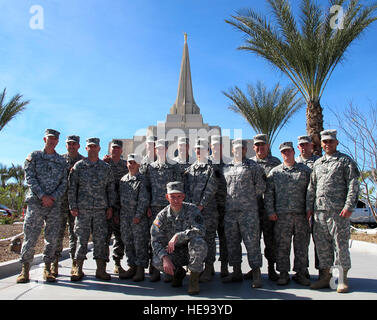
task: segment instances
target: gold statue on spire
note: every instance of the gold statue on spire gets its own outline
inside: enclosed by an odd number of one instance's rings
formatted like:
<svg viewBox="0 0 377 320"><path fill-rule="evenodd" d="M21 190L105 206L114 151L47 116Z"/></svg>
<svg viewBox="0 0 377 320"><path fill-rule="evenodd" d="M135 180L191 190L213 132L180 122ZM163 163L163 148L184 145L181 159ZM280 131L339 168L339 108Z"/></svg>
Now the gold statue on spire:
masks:
<svg viewBox="0 0 377 320"><path fill-rule="evenodd" d="M184 33L184 39L186 43L187 41L187 33Z"/></svg>

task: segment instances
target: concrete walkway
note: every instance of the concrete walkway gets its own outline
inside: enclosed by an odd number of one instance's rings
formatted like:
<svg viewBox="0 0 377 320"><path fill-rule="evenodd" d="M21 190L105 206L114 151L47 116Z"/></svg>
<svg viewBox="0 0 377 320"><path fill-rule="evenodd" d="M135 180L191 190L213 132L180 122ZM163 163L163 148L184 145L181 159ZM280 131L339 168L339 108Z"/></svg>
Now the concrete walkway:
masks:
<svg viewBox="0 0 377 320"><path fill-rule="evenodd" d="M136 283L131 280L120 280L114 273L110 282L95 279L95 262L92 258L92 252L88 253L84 266L85 277L83 281L75 283L70 281L70 273L71 261L66 254L60 262L60 275L56 283L46 283L42 278L43 265L40 256L36 256L30 274L31 281L26 284L16 284L16 277L20 270L20 264L14 261L0 264L0 300L7 300L155 300L188 300L192 301L199 300L242 300L246 299L299 300L377 300L377 244L373 244L359 241L350 241L351 249L352 268L349 272L349 278L350 292L346 294L339 294L333 289L325 289L316 291L299 285L292 281L286 286L279 286L268 280L266 260L263 260L262 276L263 280L263 288L253 289L249 280L238 283L223 284L220 279L220 262L216 262L215 266L216 274L212 282L200 284L201 292L196 296L187 296L188 277L185 277L183 288L174 288L169 284L162 281L155 283L149 282L149 277L147 273L145 281ZM310 266L309 270L312 280L316 280L318 274L314 267L313 243L309 247ZM245 274L249 270L244 247L244 256L242 269ZM114 267L112 260L107 266L107 271L111 273ZM125 268L127 261L123 260L122 264Z"/></svg>

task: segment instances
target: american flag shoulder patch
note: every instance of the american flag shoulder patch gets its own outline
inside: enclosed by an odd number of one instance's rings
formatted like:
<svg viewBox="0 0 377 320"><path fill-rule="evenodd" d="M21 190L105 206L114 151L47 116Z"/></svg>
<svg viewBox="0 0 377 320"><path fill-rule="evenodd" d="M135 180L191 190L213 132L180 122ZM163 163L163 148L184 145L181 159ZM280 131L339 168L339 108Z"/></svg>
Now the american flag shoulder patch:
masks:
<svg viewBox="0 0 377 320"><path fill-rule="evenodd" d="M161 224L162 223L158 220L160 219L155 219L153 223L156 227L160 228Z"/></svg>

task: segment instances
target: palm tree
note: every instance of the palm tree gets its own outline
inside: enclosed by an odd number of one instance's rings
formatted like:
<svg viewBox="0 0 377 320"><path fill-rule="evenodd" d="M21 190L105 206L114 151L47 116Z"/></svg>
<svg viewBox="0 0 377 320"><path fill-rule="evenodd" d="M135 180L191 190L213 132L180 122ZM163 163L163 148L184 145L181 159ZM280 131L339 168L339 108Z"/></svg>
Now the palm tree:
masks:
<svg viewBox="0 0 377 320"><path fill-rule="evenodd" d="M6 165L4 165L0 163L0 179L1 187L5 187L6 185L7 180L10 178L9 175L9 171Z"/></svg>
<svg viewBox="0 0 377 320"><path fill-rule="evenodd" d="M30 102L28 101L21 101L22 95L18 94L15 95L8 103L4 104L4 101L6 93L6 87L0 95L0 131L4 128L6 124L16 116L16 115L24 110L26 105Z"/></svg>
<svg viewBox="0 0 377 320"><path fill-rule="evenodd" d="M249 99L237 86L233 89L230 89L229 93L223 92L232 102L229 108L237 113L241 114L249 123L256 133L262 133L267 134L270 144L272 145L279 131L286 125L288 121L304 104L302 97L296 98L297 90L293 87L288 87L282 90L281 89L278 83L271 91L268 91L264 84L258 81L255 88L249 84L248 87L248 91Z"/></svg>
<svg viewBox="0 0 377 320"><path fill-rule="evenodd" d="M25 172L22 165L14 165L12 162L12 167L8 169L9 174L9 178L14 178L18 186L24 186L25 178Z"/></svg>
<svg viewBox="0 0 377 320"><path fill-rule="evenodd" d="M320 139L319 134L323 129L323 115L320 100L327 83L338 63L344 59L344 55L350 44L362 34L368 26L375 21L377 17L373 15L377 8L377 4L366 6L360 5L358 0L351 0L347 8L342 8L346 0L329 0L330 6L339 5L343 10L342 28L334 28L334 21L338 16L339 12L330 10L323 12L320 6L312 0L302 0L300 17L301 25L294 18L288 0L267 0L272 10L272 17L276 22L270 22L264 17L252 10L240 11L229 20L224 20L246 35L245 44L237 49L250 51L265 59L286 74L305 99L307 105L306 118L307 134L312 135L316 154L321 154Z"/></svg>

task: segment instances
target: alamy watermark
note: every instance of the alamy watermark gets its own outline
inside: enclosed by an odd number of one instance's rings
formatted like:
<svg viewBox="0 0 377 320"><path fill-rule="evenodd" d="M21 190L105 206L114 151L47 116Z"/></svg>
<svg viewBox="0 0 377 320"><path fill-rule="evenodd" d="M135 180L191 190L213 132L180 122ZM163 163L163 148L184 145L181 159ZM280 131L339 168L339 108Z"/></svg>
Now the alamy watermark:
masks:
<svg viewBox="0 0 377 320"><path fill-rule="evenodd" d="M338 285L343 284L344 284L344 274L342 266L338 265L335 265L330 268L330 272L332 275L329 285L330 285L330 288L336 290Z"/></svg>
<svg viewBox="0 0 377 320"><path fill-rule="evenodd" d="M33 15L32 16L29 21L29 27L34 30L43 30L44 28L44 10L42 6L38 5L34 5L30 7L29 13Z"/></svg>
<svg viewBox="0 0 377 320"><path fill-rule="evenodd" d="M344 29L343 20L344 20L344 16L343 7L339 5L333 5L330 9L330 13L335 15L331 17L330 21L330 25L332 29Z"/></svg>

